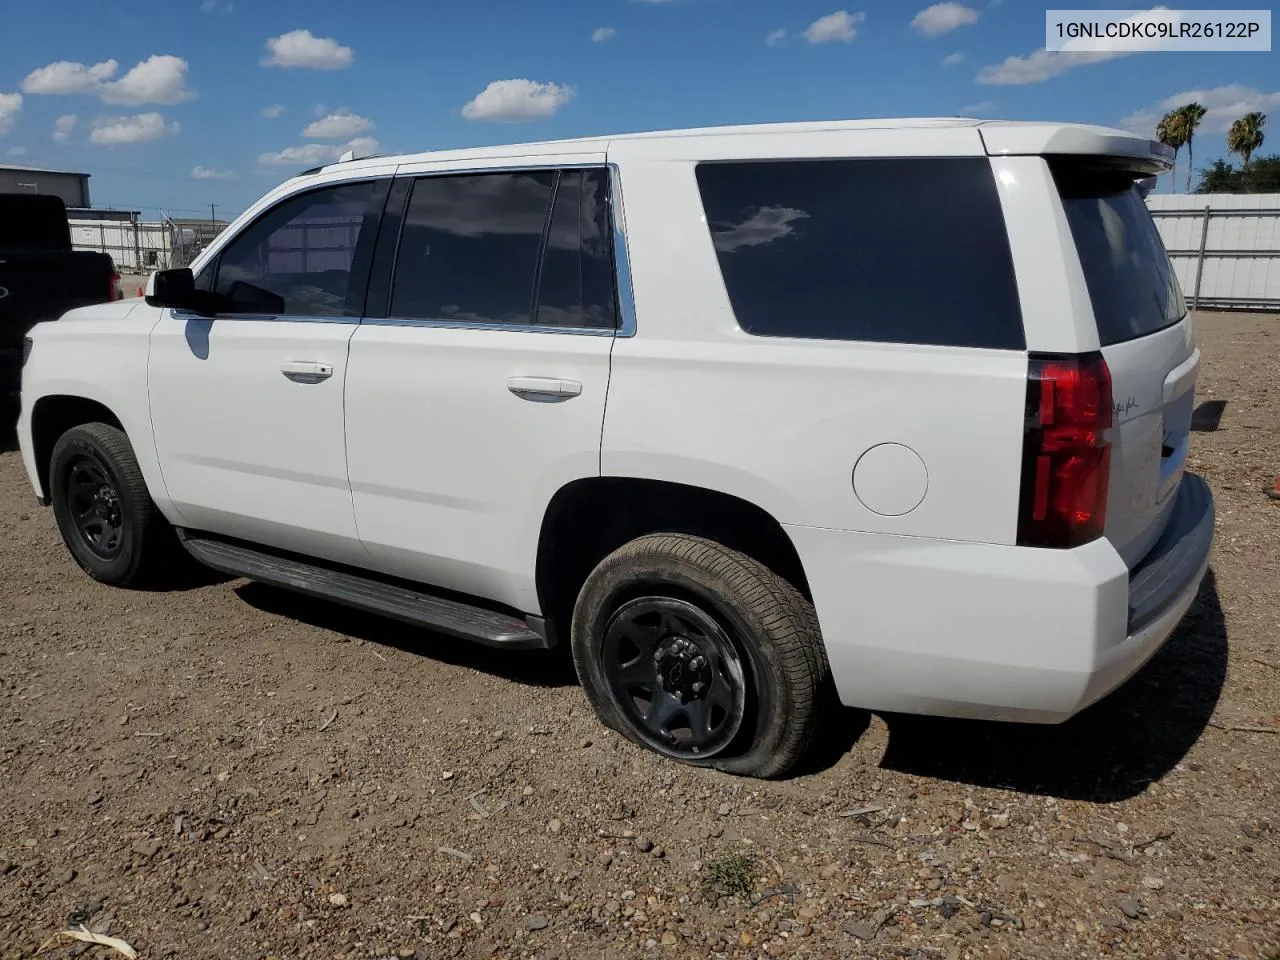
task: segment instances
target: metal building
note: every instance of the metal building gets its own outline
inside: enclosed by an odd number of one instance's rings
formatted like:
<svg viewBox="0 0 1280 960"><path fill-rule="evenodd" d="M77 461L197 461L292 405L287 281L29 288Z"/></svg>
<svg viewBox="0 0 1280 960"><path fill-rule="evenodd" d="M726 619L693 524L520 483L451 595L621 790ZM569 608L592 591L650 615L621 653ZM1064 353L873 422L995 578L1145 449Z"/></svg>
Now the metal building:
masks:
<svg viewBox="0 0 1280 960"><path fill-rule="evenodd" d="M32 193L59 196L68 208L86 208L90 206L89 187L89 174L75 172L51 170L8 164L0 164L0 193Z"/></svg>

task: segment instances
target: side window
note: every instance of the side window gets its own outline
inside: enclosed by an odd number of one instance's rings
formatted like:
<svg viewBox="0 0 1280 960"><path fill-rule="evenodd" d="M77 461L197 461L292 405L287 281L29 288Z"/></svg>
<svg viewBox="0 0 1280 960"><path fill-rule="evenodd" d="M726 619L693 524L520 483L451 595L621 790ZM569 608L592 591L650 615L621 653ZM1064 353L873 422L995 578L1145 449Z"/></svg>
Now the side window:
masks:
<svg viewBox="0 0 1280 960"><path fill-rule="evenodd" d="M406 212L392 285L389 315L395 318L514 324L530 323L543 235L555 180L555 171L430 177L415 181Z"/></svg>
<svg viewBox="0 0 1280 960"><path fill-rule="evenodd" d="M218 257L216 289L230 304L226 312L323 317L359 313L359 305L347 310L352 266L376 183L369 181L328 186L289 198L267 212L227 245Z"/></svg>
<svg viewBox="0 0 1280 960"><path fill-rule="evenodd" d="M217 260L215 256L194 278L194 285L196 290L209 293L213 291L213 282L216 274Z"/></svg>
<svg viewBox="0 0 1280 960"><path fill-rule="evenodd" d="M405 211L387 314L392 318L577 328L612 329L617 325L608 201L608 177L604 169L572 170L428 177L415 180Z"/></svg>
<svg viewBox="0 0 1280 960"><path fill-rule="evenodd" d="M608 178L604 170L564 170L558 183L543 262L535 324L567 327L609 329L616 326L615 298L607 199Z"/></svg>
<svg viewBox="0 0 1280 960"><path fill-rule="evenodd" d="M699 164L696 176L727 293L741 328L759 336L1015 349L1024 349L1025 340L1010 247L990 162L985 158L880 158L801 161L773 161Z"/></svg>

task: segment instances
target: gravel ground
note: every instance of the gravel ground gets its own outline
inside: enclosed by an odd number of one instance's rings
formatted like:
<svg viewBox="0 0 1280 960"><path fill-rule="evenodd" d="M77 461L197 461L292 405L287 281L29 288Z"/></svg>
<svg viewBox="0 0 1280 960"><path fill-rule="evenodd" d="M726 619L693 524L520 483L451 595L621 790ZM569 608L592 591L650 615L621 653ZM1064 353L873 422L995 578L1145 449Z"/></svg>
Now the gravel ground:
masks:
<svg viewBox="0 0 1280 960"><path fill-rule="evenodd" d="M848 714L810 770L788 781L763 784L677 766L635 749L597 725L561 656L495 654L237 580L153 595L100 588L72 566L48 512L35 504L15 452L0 455L0 957L28 957L68 922L124 939L144 958L564 957L1273 958L1280 956L1280 681L1279 506L1258 491L1280 471L1280 318L1200 314L1196 332L1206 359L1198 399L1225 403L1217 431L1196 434L1192 458L1218 495L1218 538L1212 571L1187 622L1150 665L1120 691L1063 727L1039 728ZM108 949L57 941L47 956Z"/></svg>

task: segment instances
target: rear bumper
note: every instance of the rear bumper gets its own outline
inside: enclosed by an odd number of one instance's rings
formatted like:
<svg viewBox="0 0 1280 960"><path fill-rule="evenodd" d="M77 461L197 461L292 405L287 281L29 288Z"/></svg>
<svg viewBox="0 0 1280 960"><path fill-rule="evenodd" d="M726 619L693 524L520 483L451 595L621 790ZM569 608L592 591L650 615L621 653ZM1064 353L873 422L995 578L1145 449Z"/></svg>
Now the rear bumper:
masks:
<svg viewBox="0 0 1280 960"><path fill-rule="evenodd" d="M1202 478L1188 473L1183 478L1166 532L1141 565L1131 572L1105 538L1068 551L858 534L807 527L786 527L805 566L840 699L847 705L892 712L1045 723L1062 722L1118 687L1144 664L1171 635L1193 601L1208 566L1214 523L1213 497Z"/></svg>

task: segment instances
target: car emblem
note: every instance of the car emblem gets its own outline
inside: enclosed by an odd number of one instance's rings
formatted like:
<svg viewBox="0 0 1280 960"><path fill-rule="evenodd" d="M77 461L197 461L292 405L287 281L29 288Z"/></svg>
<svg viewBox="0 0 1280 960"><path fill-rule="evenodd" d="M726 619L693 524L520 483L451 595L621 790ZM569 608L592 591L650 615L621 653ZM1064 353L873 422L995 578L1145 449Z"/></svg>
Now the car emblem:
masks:
<svg viewBox="0 0 1280 960"><path fill-rule="evenodd" d="M9 289L2 287L0 287L0 299L6 298L9 294Z"/></svg>

